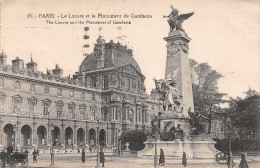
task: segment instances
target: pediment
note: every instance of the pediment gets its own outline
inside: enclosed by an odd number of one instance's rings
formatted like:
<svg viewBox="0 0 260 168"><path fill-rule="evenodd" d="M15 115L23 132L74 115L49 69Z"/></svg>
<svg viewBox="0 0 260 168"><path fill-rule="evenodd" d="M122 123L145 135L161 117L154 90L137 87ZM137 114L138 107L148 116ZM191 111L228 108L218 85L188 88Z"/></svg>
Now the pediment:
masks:
<svg viewBox="0 0 260 168"><path fill-rule="evenodd" d="M131 64L126 64L122 65L116 68L120 69L121 72L129 73L134 75L139 76L142 78L145 78L143 74L135 67Z"/></svg>

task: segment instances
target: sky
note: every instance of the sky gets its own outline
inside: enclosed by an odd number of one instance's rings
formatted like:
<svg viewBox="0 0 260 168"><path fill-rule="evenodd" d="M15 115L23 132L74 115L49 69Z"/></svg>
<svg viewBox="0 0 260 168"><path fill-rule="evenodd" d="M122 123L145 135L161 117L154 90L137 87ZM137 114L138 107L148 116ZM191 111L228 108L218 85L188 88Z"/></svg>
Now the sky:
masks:
<svg viewBox="0 0 260 168"><path fill-rule="evenodd" d="M111 39L122 44L133 50L133 54L140 67L142 72L146 77L145 83L148 95L154 86L153 77L158 78L164 78L166 59L166 42L162 39L167 36L169 29L167 21L162 15L170 15L172 5L179 10L179 14L194 12L196 13L182 24L188 36L192 39L189 44L189 57L200 63L207 62L212 68L221 73L224 77L220 79L218 84L220 92L228 93L230 97L244 96L244 92L251 88L260 92L260 2L253 0L169 0L162 1L150 0L137 1L139 0L102 0L98 1L88 0L57 0L53 1L49 0L1 0L1 47L8 56L8 64L18 56L26 63L30 61L31 55L34 61L38 62L38 70L45 72L47 68L52 70L57 63L64 71L64 75L72 74L77 71L84 58L83 53L91 53L97 38L101 35L108 43ZM94 21L122 20L131 22L131 24L47 24L46 20L64 22L89 20ZM130 18L111 19L91 18L92 14L96 15L99 13L106 15L122 15L127 14ZM61 18L61 14L68 16L69 13L75 15L89 15L90 18L77 19L73 18ZM84 30L85 25L89 27L87 34L91 38L87 40L83 40ZM153 18L131 18L131 14L136 15L151 15ZM54 14L56 18L38 18L43 14ZM81 47L85 44L91 45L88 49ZM34 17L30 18L29 14Z"/></svg>

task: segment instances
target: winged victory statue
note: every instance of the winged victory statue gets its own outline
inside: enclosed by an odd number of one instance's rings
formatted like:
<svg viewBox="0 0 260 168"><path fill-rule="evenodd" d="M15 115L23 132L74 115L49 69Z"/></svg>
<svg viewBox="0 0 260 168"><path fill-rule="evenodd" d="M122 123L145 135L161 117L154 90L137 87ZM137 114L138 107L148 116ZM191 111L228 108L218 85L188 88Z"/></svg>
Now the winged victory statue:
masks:
<svg viewBox="0 0 260 168"><path fill-rule="evenodd" d="M172 11L168 16L163 16L163 18L169 18L168 21L170 28L170 32L171 32L176 29L176 30L180 30L184 32L185 32L184 29L183 29L181 24L182 24L184 20L188 19L190 17L195 13L193 12L185 14L181 14L180 17L178 13L179 11L172 6L171 5Z"/></svg>

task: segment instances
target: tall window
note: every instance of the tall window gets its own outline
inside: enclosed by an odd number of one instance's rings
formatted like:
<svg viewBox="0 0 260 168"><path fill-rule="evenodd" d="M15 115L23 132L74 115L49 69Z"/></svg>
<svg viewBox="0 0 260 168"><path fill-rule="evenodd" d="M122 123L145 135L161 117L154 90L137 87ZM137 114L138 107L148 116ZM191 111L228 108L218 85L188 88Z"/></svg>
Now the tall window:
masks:
<svg viewBox="0 0 260 168"><path fill-rule="evenodd" d="M51 101L48 99L46 99L42 101L43 105L43 114L44 116L48 116L50 113Z"/></svg>
<svg viewBox="0 0 260 168"><path fill-rule="evenodd" d="M20 89L20 83L21 82L17 81L15 83L15 89Z"/></svg>
<svg viewBox="0 0 260 168"><path fill-rule="evenodd" d="M94 107L92 107L90 108L91 114L91 120L95 120L95 112L96 112Z"/></svg>
<svg viewBox="0 0 260 168"><path fill-rule="evenodd" d="M83 117L83 119L88 119L88 117L86 113L86 105L85 104L81 104L79 107L81 117Z"/></svg>
<svg viewBox="0 0 260 168"><path fill-rule="evenodd" d="M22 101L22 97L19 95L15 95L17 96L13 96L13 101L14 109L14 113L20 113L20 108Z"/></svg>
<svg viewBox="0 0 260 168"><path fill-rule="evenodd" d="M134 112L131 108L129 116L129 121L132 123L134 123Z"/></svg>
<svg viewBox="0 0 260 168"><path fill-rule="evenodd" d="M28 98L29 110L29 114L34 114L35 112L35 107L37 103L37 99L34 97L30 97L32 98Z"/></svg>
<svg viewBox="0 0 260 168"><path fill-rule="evenodd" d="M62 89L60 88L57 89L57 94L58 96L62 96Z"/></svg>
<svg viewBox="0 0 260 168"><path fill-rule="evenodd" d="M49 88L50 87L46 86L44 88L44 94L49 94Z"/></svg>
<svg viewBox="0 0 260 168"><path fill-rule="evenodd" d="M91 76L90 79L90 84L92 87L96 87L96 77L95 76Z"/></svg>
<svg viewBox="0 0 260 168"><path fill-rule="evenodd" d="M92 101L95 101L95 95L96 94L92 93Z"/></svg>
<svg viewBox="0 0 260 168"><path fill-rule="evenodd" d="M63 111L63 107L64 103L62 101L58 101L57 103L56 101L57 113L57 117L62 117L63 113L62 109Z"/></svg>
<svg viewBox="0 0 260 168"><path fill-rule="evenodd" d="M73 103L69 103L68 105L69 113L69 117L71 118L75 118L75 103L71 102Z"/></svg>
<svg viewBox="0 0 260 168"><path fill-rule="evenodd" d="M31 92L35 92L35 84L31 84L30 89Z"/></svg>
<svg viewBox="0 0 260 168"><path fill-rule="evenodd" d="M83 92L81 92L81 99L85 99L85 93Z"/></svg>
<svg viewBox="0 0 260 168"><path fill-rule="evenodd" d="M4 81L1 77L0 79L0 88L3 88L4 86Z"/></svg>
<svg viewBox="0 0 260 168"><path fill-rule="evenodd" d="M43 104L43 110L44 108L43 114L44 116L48 116L49 114L50 104L46 102L44 103Z"/></svg>
<svg viewBox="0 0 260 168"><path fill-rule="evenodd" d="M74 98L74 91L70 90L70 97L73 98Z"/></svg>
<svg viewBox="0 0 260 168"><path fill-rule="evenodd" d="M4 98L1 98L0 96L0 112L3 112L4 110Z"/></svg>

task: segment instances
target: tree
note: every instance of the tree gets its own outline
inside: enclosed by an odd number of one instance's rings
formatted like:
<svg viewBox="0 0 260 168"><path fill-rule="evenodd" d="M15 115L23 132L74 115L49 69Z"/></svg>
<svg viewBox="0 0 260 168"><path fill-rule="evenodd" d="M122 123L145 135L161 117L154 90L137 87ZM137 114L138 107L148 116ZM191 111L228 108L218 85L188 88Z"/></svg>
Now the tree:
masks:
<svg viewBox="0 0 260 168"><path fill-rule="evenodd" d="M147 138L146 134L141 131L137 130L130 130L132 131L122 133L122 134L119 139L119 141L120 139L123 145L125 142L129 142L129 149L133 151L139 151L143 149L144 149L145 145L143 142L144 142L148 139Z"/></svg>
<svg viewBox="0 0 260 168"><path fill-rule="evenodd" d="M227 95L224 93L220 93L218 90L218 80L223 77L220 73L216 71L210 66L206 63L199 63L194 60L190 59L190 63L192 78L192 84L193 92L194 106L195 112L198 112L199 114L204 116L208 118L207 122L208 124L208 133L212 132L210 131L211 126L211 120L213 116L214 111L218 110L220 108L219 104L224 103L223 96Z"/></svg>
<svg viewBox="0 0 260 168"><path fill-rule="evenodd" d="M260 122L259 124L260 116L260 94L254 90L250 89L246 92L246 97L243 99L239 97L235 98L237 99L231 98L230 108L229 110L232 120L232 124L235 128L236 133L238 138L241 140L253 140L253 141L257 140L257 132L259 138Z"/></svg>

